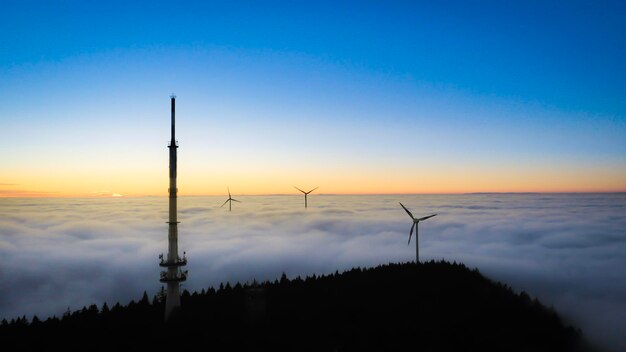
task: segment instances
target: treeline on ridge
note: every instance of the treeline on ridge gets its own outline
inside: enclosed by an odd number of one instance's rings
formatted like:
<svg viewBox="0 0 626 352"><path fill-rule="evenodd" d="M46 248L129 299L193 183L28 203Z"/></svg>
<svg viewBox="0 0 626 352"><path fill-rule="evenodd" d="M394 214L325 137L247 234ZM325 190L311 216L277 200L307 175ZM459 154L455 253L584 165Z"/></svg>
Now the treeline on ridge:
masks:
<svg viewBox="0 0 626 352"><path fill-rule="evenodd" d="M5 346L15 346L14 350L41 350L48 348L70 350L135 350L200 347L204 350L293 351L572 351L585 350L580 331L563 323L557 313L524 293L517 294L508 286L490 280L461 264L431 261L424 263L389 264L367 269L356 268L345 272L290 280L285 275L273 282L227 285L191 293L185 290L181 296L182 308L168 323L163 323L164 297L160 293L151 300L146 293L137 302L109 307L106 303L100 308L94 305L43 321L36 317L30 321L25 317L0 323L0 338Z"/></svg>

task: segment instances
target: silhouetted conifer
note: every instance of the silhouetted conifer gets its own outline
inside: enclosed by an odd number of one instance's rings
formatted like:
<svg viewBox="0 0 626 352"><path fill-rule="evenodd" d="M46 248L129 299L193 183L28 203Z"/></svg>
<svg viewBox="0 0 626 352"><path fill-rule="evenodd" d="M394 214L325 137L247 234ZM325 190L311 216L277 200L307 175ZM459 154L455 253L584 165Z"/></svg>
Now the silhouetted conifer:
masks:
<svg viewBox="0 0 626 352"><path fill-rule="evenodd" d="M41 323L40 319L36 316L38 315L34 315L32 319L31 325L38 325Z"/></svg>
<svg viewBox="0 0 626 352"><path fill-rule="evenodd" d="M146 291L144 291L143 294L142 298L139 302L139 305L145 306L149 306L150 305L150 301L148 295Z"/></svg>
<svg viewBox="0 0 626 352"><path fill-rule="evenodd" d="M28 320L24 314L20 319L19 317L17 324L20 325L25 326L29 324Z"/></svg>
<svg viewBox="0 0 626 352"><path fill-rule="evenodd" d="M88 311L89 314L94 315L99 313L99 309L98 309L97 305L93 304L89 306Z"/></svg>

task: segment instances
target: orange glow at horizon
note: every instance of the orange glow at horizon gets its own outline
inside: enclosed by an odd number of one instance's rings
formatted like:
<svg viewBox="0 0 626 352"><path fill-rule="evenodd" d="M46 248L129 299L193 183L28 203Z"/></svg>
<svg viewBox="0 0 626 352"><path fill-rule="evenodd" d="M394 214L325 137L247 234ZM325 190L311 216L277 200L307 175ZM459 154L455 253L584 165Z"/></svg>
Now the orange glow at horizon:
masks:
<svg viewBox="0 0 626 352"><path fill-rule="evenodd" d="M316 172L309 170L264 170L260 171L242 170L234 176L229 173L212 170L179 170L178 184L180 196L213 195L226 195L226 188L230 187L232 193L242 195L297 194L293 186L304 188L320 187L315 194L452 194L482 192L540 192L551 193L574 192L626 192L626 174L620 169L591 170L574 167L558 169L542 169L529 171L520 166L508 166L473 169L457 166L434 167L427 170L413 168L360 166L338 170L323 170ZM167 174L159 170L136 170L128 175L117 169L91 173L85 170L78 172L71 179L65 172L27 173L14 173L10 183L0 183L0 197L84 197L167 196Z"/></svg>

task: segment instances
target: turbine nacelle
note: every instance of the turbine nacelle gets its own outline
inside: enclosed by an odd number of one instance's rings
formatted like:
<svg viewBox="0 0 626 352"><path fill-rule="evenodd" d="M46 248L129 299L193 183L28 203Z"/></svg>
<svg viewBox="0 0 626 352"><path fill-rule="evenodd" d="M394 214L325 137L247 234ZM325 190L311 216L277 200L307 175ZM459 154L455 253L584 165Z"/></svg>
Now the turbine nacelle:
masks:
<svg viewBox="0 0 626 352"><path fill-rule="evenodd" d="M418 222L423 221L429 218L436 216L438 214L433 214L431 215L417 219L413 219L414 223L420 223Z"/></svg>

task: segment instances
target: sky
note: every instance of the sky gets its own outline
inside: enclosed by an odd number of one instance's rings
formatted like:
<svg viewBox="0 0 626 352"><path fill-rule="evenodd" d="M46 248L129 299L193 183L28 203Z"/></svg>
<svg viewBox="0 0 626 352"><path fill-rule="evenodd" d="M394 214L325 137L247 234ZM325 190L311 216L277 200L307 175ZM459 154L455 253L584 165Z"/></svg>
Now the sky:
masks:
<svg viewBox="0 0 626 352"><path fill-rule="evenodd" d="M581 329L585 338L603 351L626 351L626 248L626 193L614 194L512 194L425 195L310 195L306 211L302 195L262 196L233 195L242 203L234 203L232 212L221 206L225 196L183 197L178 199L179 253L187 252L189 276L182 289L194 291L229 283L275 280L284 272L290 277L327 274L358 267L368 267L395 262L413 261L415 257L415 233L409 246L407 242L412 221L397 202L402 202L416 216L439 214L419 224L420 259L456 261L510 286L517 292L525 291L548 307L554 307L565 322ZM94 304L126 304L141 297L144 290L152 297L160 289L158 255L167 249L167 197L119 197L115 198L11 198L0 202L0 319L37 315L41 319Z"/></svg>
<svg viewBox="0 0 626 352"><path fill-rule="evenodd" d="M496 1L274 2L48 1L4 1L0 15L0 119L3 135L0 141L0 197L95 196L131 196L166 195L168 174L169 94L177 94L177 138L179 142L179 189L181 195L223 195L228 186L240 194L289 194L300 188L320 187L319 192L329 194L459 193L472 192L626 192L626 4L619 1Z"/></svg>

